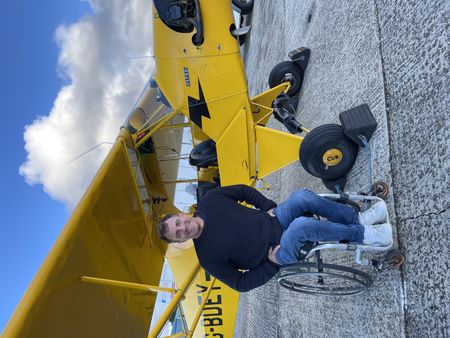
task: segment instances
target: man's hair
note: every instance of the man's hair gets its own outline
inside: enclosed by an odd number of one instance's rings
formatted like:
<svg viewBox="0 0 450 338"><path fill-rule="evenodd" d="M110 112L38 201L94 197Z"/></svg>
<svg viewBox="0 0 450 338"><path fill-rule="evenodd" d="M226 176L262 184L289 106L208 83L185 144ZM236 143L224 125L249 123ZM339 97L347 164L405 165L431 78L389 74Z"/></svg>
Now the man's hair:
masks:
<svg viewBox="0 0 450 338"><path fill-rule="evenodd" d="M174 216L177 216L174 214L167 214L167 215L163 217L161 221L158 223L157 228L157 233L159 238L164 241L168 243L173 243L177 241L171 240L169 240L165 235L167 231L168 227L167 220Z"/></svg>

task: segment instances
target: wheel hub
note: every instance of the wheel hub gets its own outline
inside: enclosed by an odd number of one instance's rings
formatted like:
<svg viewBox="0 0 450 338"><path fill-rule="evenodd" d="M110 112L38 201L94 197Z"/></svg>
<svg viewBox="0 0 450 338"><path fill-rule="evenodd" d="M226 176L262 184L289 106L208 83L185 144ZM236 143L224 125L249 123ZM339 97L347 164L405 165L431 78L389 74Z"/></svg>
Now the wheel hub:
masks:
<svg viewBox="0 0 450 338"><path fill-rule="evenodd" d="M341 151L338 149L334 148L326 151L323 155L322 159L324 164L329 167L329 166L333 166L337 165L342 161L343 155Z"/></svg>
<svg viewBox="0 0 450 338"><path fill-rule="evenodd" d="M295 87L296 83L297 83L295 78L293 74L291 73L287 73L283 78L283 82L285 82L289 81L291 83L291 87Z"/></svg>

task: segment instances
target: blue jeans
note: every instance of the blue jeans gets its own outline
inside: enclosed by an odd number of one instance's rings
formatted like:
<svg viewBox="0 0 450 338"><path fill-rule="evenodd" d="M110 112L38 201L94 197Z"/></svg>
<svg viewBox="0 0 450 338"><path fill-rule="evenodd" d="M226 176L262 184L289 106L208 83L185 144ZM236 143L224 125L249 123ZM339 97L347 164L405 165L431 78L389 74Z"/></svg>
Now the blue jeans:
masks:
<svg viewBox="0 0 450 338"><path fill-rule="evenodd" d="M293 263L297 261L300 250L307 241L337 241L346 240L356 243L362 243L364 231L363 227L359 222L358 214L350 207L327 199L320 196L309 190L300 190L293 193L289 198L274 209L274 213L282 225L283 231L280 243L281 246L276 255L278 262L282 265ZM321 221L311 217L306 216L313 214L326 218L326 221Z"/></svg>

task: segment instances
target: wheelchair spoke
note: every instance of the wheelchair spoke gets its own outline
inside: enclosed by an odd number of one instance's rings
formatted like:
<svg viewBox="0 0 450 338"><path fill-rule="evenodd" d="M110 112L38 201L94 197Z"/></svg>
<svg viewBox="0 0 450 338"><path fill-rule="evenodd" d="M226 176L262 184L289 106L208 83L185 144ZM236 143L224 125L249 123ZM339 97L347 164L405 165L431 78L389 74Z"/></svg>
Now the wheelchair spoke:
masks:
<svg viewBox="0 0 450 338"><path fill-rule="evenodd" d="M370 276L358 270L342 266L330 264L302 262L290 265L281 268L278 280L280 285L290 290L309 294L330 295L335 295L340 296L358 294L364 291L372 282Z"/></svg>

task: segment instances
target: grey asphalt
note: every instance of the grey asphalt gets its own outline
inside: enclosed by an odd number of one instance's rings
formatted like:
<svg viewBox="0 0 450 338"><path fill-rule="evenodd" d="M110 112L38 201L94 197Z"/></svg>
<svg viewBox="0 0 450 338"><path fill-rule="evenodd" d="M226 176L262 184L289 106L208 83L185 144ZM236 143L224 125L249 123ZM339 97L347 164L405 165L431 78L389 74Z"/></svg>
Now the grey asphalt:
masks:
<svg viewBox="0 0 450 338"><path fill-rule="evenodd" d="M275 64L286 59L289 51L301 46L309 47L312 52L301 93L296 118L304 125L312 128L324 123L337 123L339 112L363 103L369 105L379 125L371 141L373 152L372 166L374 179L388 182L391 192L387 201L395 235L395 245L406 253L407 261L403 269L378 273L365 269L375 280L367 292L357 296L324 298L293 293L279 287L274 278L262 287L241 295L234 337L450 337L450 275L449 270L450 140L449 21L450 1L362 1L260 0L255 2L252 18L252 29L245 48L245 61L250 91L253 96L266 89L268 74ZM279 202L299 188L308 188L320 192L326 192L320 181L304 172L298 162L270 176L267 181L272 186L266 195ZM349 177L346 190L353 191L367 190L367 159L362 151ZM352 265L354 259L350 253L342 253L337 256L328 256L326 260ZM285 130L277 121L270 121L269 127Z"/></svg>

